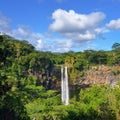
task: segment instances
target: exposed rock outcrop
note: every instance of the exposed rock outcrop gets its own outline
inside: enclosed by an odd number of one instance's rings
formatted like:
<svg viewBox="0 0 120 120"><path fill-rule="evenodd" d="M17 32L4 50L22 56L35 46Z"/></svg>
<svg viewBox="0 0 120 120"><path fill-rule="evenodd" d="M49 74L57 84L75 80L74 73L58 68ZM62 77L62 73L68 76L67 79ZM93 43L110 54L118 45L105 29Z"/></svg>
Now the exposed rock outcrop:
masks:
<svg viewBox="0 0 120 120"><path fill-rule="evenodd" d="M107 84L111 86L112 87L114 87L118 82L119 80L120 82L120 66L113 66L111 67L102 65L100 66L92 66L89 70L85 70L84 72L84 76L83 76L77 80L77 83L88 85L99 84Z"/></svg>

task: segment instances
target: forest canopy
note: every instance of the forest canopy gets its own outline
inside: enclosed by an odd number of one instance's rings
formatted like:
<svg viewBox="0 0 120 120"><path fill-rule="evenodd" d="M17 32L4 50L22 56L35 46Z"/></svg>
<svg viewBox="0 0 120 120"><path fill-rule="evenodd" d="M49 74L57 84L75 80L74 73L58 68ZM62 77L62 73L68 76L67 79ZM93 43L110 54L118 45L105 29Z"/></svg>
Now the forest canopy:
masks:
<svg viewBox="0 0 120 120"><path fill-rule="evenodd" d="M35 50L34 46L26 41L21 41L17 40L10 36L6 35L0 35L0 120L29 120L34 118L37 120L120 120L120 83L114 89L107 85L95 85L88 88L84 90L85 89L78 88L81 86L76 86L76 90L73 94L70 100L70 105L65 106L61 103L60 92L60 87L56 87L56 84L60 85L59 81L60 77L60 71L58 71L60 65L68 66L70 75L69 76L73 79L72 83L73 85L75 77L80 77L84 75L83 69L84 70L88 69L92 66L104 65L109 66L120 66L120 43L114 43L112 47L111 51L107 51L101 50L98 51L94 50L86 50L82 52L75 52L71 51L64 53L56 53L39 51ZM113 72L119 75L120 70L117 70Z"/></svg>

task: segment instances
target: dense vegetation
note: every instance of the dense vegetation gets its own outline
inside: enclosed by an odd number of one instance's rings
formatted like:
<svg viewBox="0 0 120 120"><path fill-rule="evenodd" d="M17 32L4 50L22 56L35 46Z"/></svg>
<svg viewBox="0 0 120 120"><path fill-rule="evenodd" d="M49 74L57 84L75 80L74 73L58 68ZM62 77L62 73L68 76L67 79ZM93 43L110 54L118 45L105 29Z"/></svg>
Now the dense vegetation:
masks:
<svg viewBox="0 0 120 120"><path fill-rule="evenodd" d="M76 52L70 51L66 53L54 53L48 52L36 51L34 47L26 41L19 41L7 35L1 35L0 38L0 120L29 120L35 118L38 120L120 120L120 83L113 89L106 85L96 85L91 87L84 90L81 89L77 90L80 86L76 84L76 91L71 95L70 104L71 105L65 106L61 103L60 94L60 84L58 81L60 80L60 65L65 65L69 66L68 73L69 71L69 76L71 80L71 84L74 84L76 78L84 75L83 70L91 68L90 66L103 64L109 66L120 65L120 44L118 43L113 44L111 51L107 51L99 50L101 51L90 50L86 50L83 52ZM120 71L118 70L113 71L119 75ZM58 86L55 85L59 83Z"/></svg>

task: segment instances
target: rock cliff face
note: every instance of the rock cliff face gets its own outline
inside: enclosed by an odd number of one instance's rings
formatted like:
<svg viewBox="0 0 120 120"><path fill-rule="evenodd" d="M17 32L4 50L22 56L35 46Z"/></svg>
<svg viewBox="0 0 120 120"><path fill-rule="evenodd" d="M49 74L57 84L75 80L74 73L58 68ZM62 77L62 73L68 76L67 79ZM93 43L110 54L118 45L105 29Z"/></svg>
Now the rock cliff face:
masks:
<svg viewBox="0 0 120 120"><path fill-rule="evenodd" d="M115 66L111 67L102 65L100 66L92 66L89 70L85 70L84 72L84 76L80 77L76 82L79 84L89 85L98 84L107 84L111 86L112 87L114 87L118 82L119 80L120 82L120 66Z"/></svg>
<svg viewBox="0 0 120 120"><path fill-rule="evenodd" d="M74 76L74 80L70 78L70 74L71 74L73 73L69 72L69 88L72 90L77 88L75 87L81 86L79 87L83 88L94 85L95 84L107 84L111 86L112 87L114 87L118 82L119 80L120 82L120 66L111 66L113 67L101 65L99 66L93 66L90 68L83 71L84 74L80 77L80 75L76 74ZM61 90L61 69L60 67L58 68L54 68L54 69L51 73L47 74L47 73L37 75L38 79L37 83L39 83L39 85L43 85L44 87L48 89L52 89Z"/></svg>
<svg viewBox="0 0 120 120"><path fill-rule="evenodd" d="M113 86L117 85L118 81L120 81L120 66L111 66L113 67L101 65L99 66L93 66L90 68L83 71L84 75L80 77L80 75L77 76L77 74L74 75L74 80L70 78L70 74L71 74L73 73L69 72L69 89L72 91L76 91L77 88L79 90L80 88L84 89L84 88L97 84L95 85L102 84L107 84L111 86L111 87L115 87ZM48 81L48 89L55 89L60 91L61 89L61 72L60 68L55 68L52 72L50 79ZM45 86L47 85L46 83Z"/></svg>

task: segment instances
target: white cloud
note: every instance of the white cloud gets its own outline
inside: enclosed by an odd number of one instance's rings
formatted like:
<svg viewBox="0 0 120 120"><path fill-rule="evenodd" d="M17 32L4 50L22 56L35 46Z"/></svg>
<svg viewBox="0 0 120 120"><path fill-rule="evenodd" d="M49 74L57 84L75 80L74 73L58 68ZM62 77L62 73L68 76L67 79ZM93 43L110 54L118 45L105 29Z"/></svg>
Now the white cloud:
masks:
<svg viewBox="0 0 120 120"><path fill-rule="evenodd" d="M42 34L33 32L29 26L23 25L19 25L16 29L12 29L10 26L10 19L1 14L0 15L0 32L6 33L7 34L17 39L22 40L26 40L30 43L33 44L33 45L38 47L39 44L39 49L42 49L43 45L42 47L42 41L43 43L42 39L40 44L40 39L42 38Z"/></svg>
<svg viewBox="0 0 120 120"><path fill-rule="evenodd" d="M96 38L96 35L93 33L89 31L85 31L85 33L82 33L82 34L78 32L66 33L64 35L65 37L70 38L74 41L77 42L81 42L79 43L84 42L91 40L92 38L92 40Z"/></svg>
<svg viewBox="0 0 120 120"><path fill-rule="evenodd" d="M106 27L108 27L110 29L116 29L116 30L120 29L120 18L116 20L111 20L107 25L106 23Z"/></svg>
<svg viewBox="0 0 120 120"><path fill-rule="evenodd" d="M39 48L41 50L42 48L42 42L44 41L41 40L42 36L42 34L33 32L29 26L23 25L19 25L18 28L14 29L13 29L8 33L6 33L17 39L22 40L26 40L31 44L37 48ZM40 43L40 39L41 41L41 46ZM39 44L39 47L38 46Z"/></svg>
<svg viewBox="0 0 120 120"><path fill-rule="evenodd" d="M33 30L28 26L24 25L19 25L16 29L12 29L10 26L10 22L9 19L4 16L0 14L0 32L3 32L17 39L22 40L26 40L33 45L34 45L37 50L47 51L58 52L66 52L70 50L71 46L72 45L70 41L64 39L64 41L61 37L61 39L51 38L51 36L50 35L46 35L39 33L31 31Z"/></svg>
<svg viewBox="0 0 120 120"><path fill-rule="evenodd" d="M44 51L60 52L69 52L67 51L71 50L72 46L73 45L71 40L66 40L62 38L63 39L60 39L52 38L52 40L49 38L47 38L43 37L42 39L42 43L40 39L40 42L39 40L37 45L36 48L39 49L40 49Z"/></svg>
<svg viewBox="0 0 120 120"><path fill-rule="evenodd" d="M9 26L10 22L10 19L4 16L0 13L0 32L5 32L6 34L9 30L10 32L10 24Z"/></svg>
<svg viewBox="0 0 120 120"><path fill-rule="evenodd" d="M99 33L100 35L103 31L103 30L101 26L101 24L105 17L105 14L101 12L95 12L88 14L79 14L74 12L76 11L71 10L67 12L67 11L61 9L57 9L57 10L53 12L52 16L53 22L49 27L50 30L54 32L58 32L65 37L69 39L75 40L76 41L80 43L80 42L92 40L96 38Z"/></svg>
<svg viewBox="0 0 120 120"><path fill-rule="evenodd" d="M29 28L27 32L25 27L24 29L24 26L22 26L22 27L19 27L18 30L19 34L23 35L24 36L28 36L29 34Z"/></svg>
<svg viewBox="0 0 120 120"><path fill-rule="evenodd" d="M64 10L60 9L56 10L52 15L52 19L53 17L54 21L50 26L50 30L57 32L65 33L74 32L84 32L86 30L94 28L100 24L105 17L104 13L100 12L95 12L88 14L89 15L75 13L73 10L71 10L68 12Z"/></svg>
<svg viewBox="0 0 120 120"><path fill-rule="evenodd" d="M56 53L57 52L69 52L67 51L71 50L73 44L71 40L56 40L56 42L54 43L56 43L54 47L56 48L54 49Z"/></svg>
<svg viewBox="0 0 120 120"><path fill-rule="evenodd" d="M79 47L81 42L82 43L83 43L96 38L97 34L99 34L103 31L102 28L99 27L99 25L105 17L105 15L104 14L100 12L92 13L87 15L83 14L78 14L71 10L68 12L64 10L60 9L59 9L54 12L52 18L53 16L54 21L50 26L50 30L61 33L63 36L57 40L56 37L51 38L51 36L47 36L43 34L34 32L32 30L29 26L24 25L20 25L15 29L11 28L10 25L10 19L0 14L0 31L8 34L17 39L22 40L26 40L30 43L34 45L36 48L36 49L45 51L60 52L66 52L70 50L75 47ZM72 40L76 40L75 42Z"/></svg>
<svg viewBox="0 0 120 120"><path fill-rule="evenodd" d="M102 23L105 18L105 14L101 12L93 12L89 14L79 14L72 10L68 11L68 12L64 10L60 9L59 9L52 13L53 23L49 25L50 33L48 34L33 32L31 28L28 26L24 25L20 25L16 28L12 28L10 25L10 19L0 14L0 32L4 32L9 35L10 35L15 38L21 40L26 40L30 43L35 46L37 50L49 51L56 52L66 52L70 50L75 50L79 49L80 50L88 48L94 47L91 41L97 39L95 38L99 37L102 39L104 39L104 37L101 33L110 32L109 28L110 29L120 29L120 19L115 20L111 20L108 24L104 25L102 25ZM61 34L51 34L51 30L53 33L56 32ZM54 37L51 35L55 35Z"/></svg>
<svg viewBox="0 0 120 120"><path fill-rule="evenodd" d="M37 42L36 49L37 49L39 50L43 48L43 42L40 38Z"/></svg>
<svg viewBox="0 0 120 120"><path fill-rule="evenodd" d="M11 34L18 38L19 39L25 39L29 37L32 33L32 32L28 26L22 25L20 25L16 28L18 29L13 29L11 32Z"/></svg>

